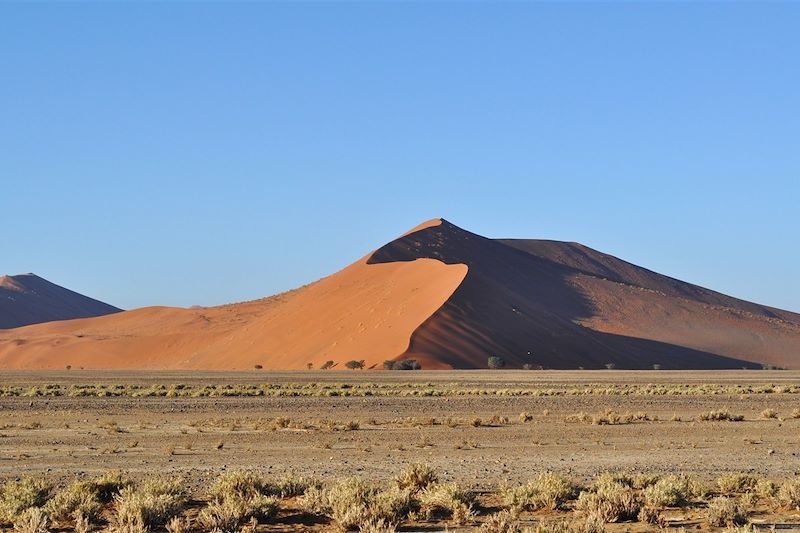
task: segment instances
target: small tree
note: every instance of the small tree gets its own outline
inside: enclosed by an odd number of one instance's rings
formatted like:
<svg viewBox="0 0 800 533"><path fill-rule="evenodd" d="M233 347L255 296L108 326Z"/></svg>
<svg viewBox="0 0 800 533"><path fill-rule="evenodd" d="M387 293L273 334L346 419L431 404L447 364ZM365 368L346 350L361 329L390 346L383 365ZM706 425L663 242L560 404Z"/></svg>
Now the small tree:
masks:
<svg viewBox="0 0 800 533"><path fill-rule="evenodd" d="M499 369L505 367L505 361L501 358L497 356L490 356L487 361L487 365L489 369Z"/></svg>
<svg viewBox="0 0 800 533"><path fill-rule="evenodd" d="M385 360L383 363L383 369L386 370L393 370L394 368L394 364L395 362L391 360Z"/></svg>
<svg viewBox="0 0 800 533"><path fill-rule="evenodd" d="M254 367L255 369L259 370L263 369L263 365L259 364L255 364Z"/></svg>
<svg viewBox="0 0 800 533"><path fill-rule="evenodd" d="M615 369L616 367L615 363L607 363L604 365L606 369L611 370Z"/></svg>
<svg viewBox="0 0 800 533"><path fill-rule="evenodd" d="M363 369L365 364L365 360L350 360L352 361L348 361L345 365L347 368L352 370L357 369Z"/></svg>
<svg viewBox="0 0 800 533"><path fill-rule="evenodd" d="M310 362L306 364L306 366L308 370L312 370L313 368L313 363L310 363Z"/></svg>
<svg viewBox="0 0 800 533"><path fill-rule="evenodd" d="M321 367L321 369L326 370L332 368L334 365L334 361L330 360L327 360Z"/></svg>

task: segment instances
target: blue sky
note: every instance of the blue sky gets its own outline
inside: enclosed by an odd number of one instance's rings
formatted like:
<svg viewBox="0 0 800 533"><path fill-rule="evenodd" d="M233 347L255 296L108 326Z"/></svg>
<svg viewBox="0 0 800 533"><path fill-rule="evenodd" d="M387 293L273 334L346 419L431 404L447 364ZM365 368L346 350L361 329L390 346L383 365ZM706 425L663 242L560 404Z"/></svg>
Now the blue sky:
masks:
<svg viewBox="0 0 800 533"><path fill-rule="evenodd" d="M649 268L746 299L800 311L800 222L800 3L283 3L17 3L0 3L0 273L36 272L52 281L120 306L216 304L269 295L330 274L423 220L439 216L485 236L575 240Z"/></svg>

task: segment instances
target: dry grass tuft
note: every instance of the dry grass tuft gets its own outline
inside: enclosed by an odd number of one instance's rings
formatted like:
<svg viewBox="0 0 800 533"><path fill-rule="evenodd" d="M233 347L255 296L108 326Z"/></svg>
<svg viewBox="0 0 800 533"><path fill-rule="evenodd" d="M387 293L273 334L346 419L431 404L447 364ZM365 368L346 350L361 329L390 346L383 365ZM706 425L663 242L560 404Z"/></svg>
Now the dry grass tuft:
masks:
<svg viewBox="0 0 800 533"><path fill-rule="evenodd" d="M408 490L415 494L418 493L438 481L438 476L431 466L425 464L417 463L408 465L394 480L398 488L402 490Z"/></svg>
<svg viewBox="0 0 800 533"><path fill-rule="evenodd" d="M520 531L518 516L516 513L511 510L505 510L491 515L482 525L480 529L481 533L519 533Z"/></svg>
<svg viewBox="0 0 800 533"><path fill-rule="evenodd" d="M626 520L633 520L637 518L642 506L641 496L629 485L610 476L600 476L593 490L581 492L576 503L576 509L583 511L590 515L594 515L600 518L604 522L616 522Z"/></svg>
<svg viewBox="0 0 800 533"><path fill-rule="evenodd" d="M41 507L29 507L20 513L13 522L13 531L20 533L50 533L50 520L46 512Z"/></svg>
<svg viewBox="0 0 800 533"><path fill-rule="evenodd" d="M5 482L0 488L0 523L14 523L21 518L23 513L28 509L38 507L42 507L46 502L50 493L50 485L43 481L38 479L26 477L19 480L13 480Z"/></svg>
<svg viewBox="0 0 800 533"><path fill-rule="evenodd" d="M733 414L726 410L714 410L702 413L698 417L699 420L704 421L740 421L744 420L744 415Z"/></svg>
<svg viewBox="0 0 800 533"><path fill-rule="evenodd" d="M800 510L800 480L794 479L783 483L778 490L777 497L780 504L785 507Z"/></svg>
<svg viewBox="0 0 800 533"><path fill-rule="evenodd" d="M657 507L670 507L681 506L687 503L691 498L693 494L692 481L686 476L679 476L673 475L659 479L656 483L645 488L644 493L645 499L648 504Z"/></svg>
<svg viewBox="0 0 800 533"><path fill-rule="evenodd" d="M343 530L351 530L372 526L381 521L387 524L395 524L416 509L416 501L408 490L391 489L383 492L359 478L347 478L327 488L310 487L299 501L300 508L306 512L329 517Z"/></svg>
<svg viewBox="0 0 800 533"><path fill-rule="evenodd" d="M451 518L457 523L462 524L474 518L475 514L474 507L476 503L476 496L472 491L463 489L457 483L444 483L428 486L420 495L421 510L427 517L442 516Z"/></svg>
<svg viewBox="0 0 800 533"><path fill-rule="evenodd" d="M747 512L743 506L739 502L734 499L723 496L719 496L710 501L706 510L706 517L710 525L720 527L728 525L741 525L747 523Z"/></svg>
<svg viewBox="0 0 800 533"><path fill-rule="evenodd" d="M501 495L504 501L504 505L515 512L545 509L556 510L569 500L575 497L577 489L571 480L559 474L548 472L538 474L537 478L524 485L513 487L501 487Z"/></svg>
<svg viewBox="0 0 800 533"><path fill-rule="evenodd" d="M116 513L112 521L112 530L119 532L133 532L145 530L165 524L182 510L186 502L186 495L183 489L181 480L166 480L155 478L145 482L138 486L131 485L125 487L114 497Z"/></svg>
<svg viewBox="0 0 800 533"><path fill-rule="evenodd" d="M723 494L737 494L749 492L753 492L756 488L759 480L755 477L751 475L742 473L737 473L733 474L727 474L720 476L717 480L717 485Z"/></svg>
<svg viewBox="0 0 800 533"><path fill-rule="evenodd" d="M273 518L277 513L279 508L278 499L270 495L276 489L261 476L253 472L245 471L236 471L220 475L211 486L209 490L210 502L198 515L198 520L203 527L209 530L224 533L234 533L240 530L241 526L246 522L253 519L257 520Z"/></svg>

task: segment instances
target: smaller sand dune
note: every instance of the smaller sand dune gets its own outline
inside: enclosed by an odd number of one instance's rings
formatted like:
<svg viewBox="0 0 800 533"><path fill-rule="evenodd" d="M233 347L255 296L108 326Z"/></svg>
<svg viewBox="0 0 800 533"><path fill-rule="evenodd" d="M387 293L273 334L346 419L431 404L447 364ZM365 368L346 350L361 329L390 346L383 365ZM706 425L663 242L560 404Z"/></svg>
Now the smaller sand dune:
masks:
<svg viewBox="0 0 800 533"><path fill-rule="evenodd" d="M113 306L85 296L52 283L34 274L23 274L12 276L0 276L0 329L5 329L52 321L99 316L122 311Z"/></svg>

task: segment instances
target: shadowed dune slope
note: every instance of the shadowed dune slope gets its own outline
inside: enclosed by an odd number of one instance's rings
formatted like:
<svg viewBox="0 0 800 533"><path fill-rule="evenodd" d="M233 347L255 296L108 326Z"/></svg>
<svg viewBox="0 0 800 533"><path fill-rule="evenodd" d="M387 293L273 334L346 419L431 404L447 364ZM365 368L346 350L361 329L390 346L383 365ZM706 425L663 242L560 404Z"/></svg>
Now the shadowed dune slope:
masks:
<svg viewBox="0 0 800 533"><path fill-rule="evenodd" d="M33 274L23 274L12 276L0 276L0 330L51 321L100 316L120 312L118 308L59 286Z"/></svg>
<svg viewBox="0 0 800 533"><path fill-rule="evenodd" d="M800 362L800 315L754 304L663 276L577 244L548 241L494 240L475 235L444 221L439 225L426 227L387 244L370 256L369 263L405 261L426 257L468 266L468 275L449 300L413 334L407 356L418 357L432 366L444 364L458 368L485 366L488 353L500 355L513 367L527 363L552 368L596 368L610 362L622 368L649 368L658 363L663 368L737 368L769 364L796 368Z"/></svg>
<svg viewBox="0 0 800 533"><path fill-rule="evenodd" d="M245 369L261 364L265 369L300 369L311 363L316 369L330 359L341 369L346 361L365 359L367 367L379 366L386 359L417 358L425 368L485 368L488 355L502 356L511 368L528 363L549 368L601 368L608 362L620 368L693 368L698 369L759 367L763 364L800 368L800 315L736 299L652 272L578 244L536 240L494 240L471 233L438 218L422 224L337 273L299 289L260 300L211 308L187 309L152 307L95 318L56 322L0 331L0 368L62 368L67 365L90 368Z"/></svg>

